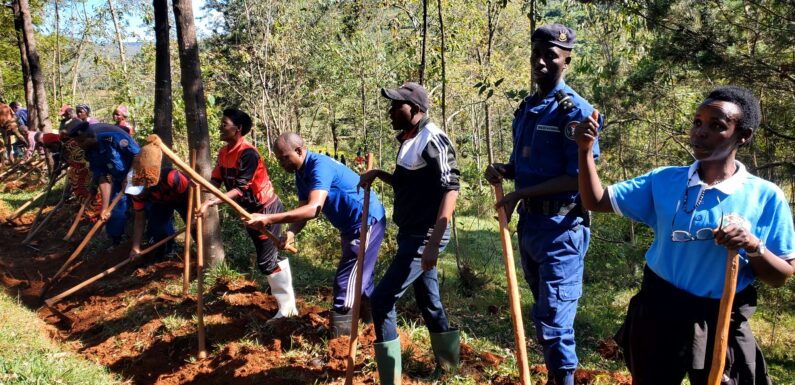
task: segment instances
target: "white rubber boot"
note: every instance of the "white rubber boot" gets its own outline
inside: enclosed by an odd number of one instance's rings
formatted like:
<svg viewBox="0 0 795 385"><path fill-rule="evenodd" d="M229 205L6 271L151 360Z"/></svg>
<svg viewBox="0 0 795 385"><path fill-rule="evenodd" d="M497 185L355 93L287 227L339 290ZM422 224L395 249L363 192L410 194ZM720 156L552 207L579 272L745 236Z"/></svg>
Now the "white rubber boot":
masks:
<svg viewBox="0 0 795 385"><path fill-rule="evenodd" d="M297 315L298 313L296 306L294 291L292 285L291 271L288 258L277 263L281 270L266 276L271 289L271 294L276 298L279 308L277 314L271 319L275 319Z"/></svg>

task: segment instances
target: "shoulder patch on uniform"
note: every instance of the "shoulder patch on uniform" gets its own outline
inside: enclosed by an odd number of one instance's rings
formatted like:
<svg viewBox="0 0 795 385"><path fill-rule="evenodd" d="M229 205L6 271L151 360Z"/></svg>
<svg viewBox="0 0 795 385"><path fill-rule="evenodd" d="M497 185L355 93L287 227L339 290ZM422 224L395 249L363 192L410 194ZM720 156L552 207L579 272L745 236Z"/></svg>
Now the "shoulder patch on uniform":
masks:
<svg viewBox="0 0 795 385"><path fill-rule="evenodd" d="M121 139L119 142L120 147L122 147L123 148L128 146L129 145L129 141L126 139Z"/></svg>
<svg viewBox="0 0 795 385"><path fill-rule="evenodd" d="M557 126L544 125L538 124L535 128L539 131L550 132L559 133L560 131Z"/></svg>
<svg viewBox="0 0 795 385"><path fill-rule="evenodd" d="M564 130L564 133L566 137L570 140L574 140L574 134L576 127L581 123L578 121L570 121L566 126Z"/></svg>

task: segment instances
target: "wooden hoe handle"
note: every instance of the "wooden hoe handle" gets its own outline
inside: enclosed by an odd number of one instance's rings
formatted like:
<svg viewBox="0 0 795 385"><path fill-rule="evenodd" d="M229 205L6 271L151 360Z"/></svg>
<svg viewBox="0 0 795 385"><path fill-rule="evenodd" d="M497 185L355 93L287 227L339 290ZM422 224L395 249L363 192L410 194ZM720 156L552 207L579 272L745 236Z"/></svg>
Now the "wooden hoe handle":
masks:
<svg viewBox="0 0 795 385"><path fill-rule="evenodd" d="M152 251L181 234L186 230L183 228L174 234L167 237L148 247L142 251L138 256L129 258L126 259L114 266L84 281L68 290L45 301L46 306L50 307L70 295L98 280L107 276L120 269L132 261L133 259L138 258Z"/></svg>
<svg viewBox="0 0 795 385"><path fill-rule="evenodd" d="M244 220L251 220L253 216L233 200L228 197L182 160L165 145L157 135L153 134L146 139L148 143L158 146L165 155L172 160L173 163L189 175L191 179L200 185L218 198L231 206ZM297 249L290 245L282 245L279 239L268 230L261 231L278 246L292 253L297 253Z"/></svg>
<svg viewBox="0 0 795 385"><path fill-rule="evenodd" d="M57 273L53 276L52 281L55 281L66 269L69 265L82 251L87 245L98 230L103 226L106 221L101 218L101 215L100 217L81 242ZM123 190L118 192L114 199L111 202L106 210L110 213L116 205L124 194Z"/></svg>
<svg viewBox="0 0 795 385"><path fill-rule="evenodd" d="M356 356L358 344L358 336L361 300L362 283L363 279L364 261L368 239L370 191L370 187L364 188L364 199L362 212L360 229L359 250L356 263L355 288L351 322L351 334L349 342L349 350L347 360L346 376L345 385L352 385L354 373ZM367 153L367 171L371 170L373 166L373 153Z"/></svg>
<svg viewBox="0 0 795 385"><path fill-rule="evenodd" d="M521 308L520 296L518 288L511 239L511 235L508 226L507 215L503 206L500 206L497 210L500 232L501 243L503 251L503 259L507 276L508 290L514 334L516 346L516 357L519 368L521 384L526 385L531 384L526 343ZM501 184L494 184L496 202L500 202L504 196Z"/></svg>
<svg viewBox="0 0 795 385"><path fill-rule="evenodd" d="M728 250L724 285L723 292L720 302L719 312L716 327L711 366L708 379L708 385L720 385L723 377L728 341L729 328L733 303L735 295L737 284L739 265L739 257L738 250Z"/></svg>

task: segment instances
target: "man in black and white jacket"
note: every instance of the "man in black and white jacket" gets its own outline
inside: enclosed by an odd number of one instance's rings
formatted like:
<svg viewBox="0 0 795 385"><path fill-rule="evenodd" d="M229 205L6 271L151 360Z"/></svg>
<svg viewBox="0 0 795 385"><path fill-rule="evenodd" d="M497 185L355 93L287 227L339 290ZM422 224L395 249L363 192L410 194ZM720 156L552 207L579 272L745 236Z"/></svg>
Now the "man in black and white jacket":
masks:
<svg viewBox="0 0 795 385"><path fill-rule="evenodd" d="M401 368L400 342L397 332L395 304L409 286L413 286L417 302L431 336L431 343L437 363L437 376L443 367L456 367L459 360L459 331L450 327L440 299L436 265L439 253L443 251L449 240L451 220L458 194L460 173L457 167L453 146L446 134L428 118L428 99L426 90L417 83L405 83L399 89L381 89L382 96L391 100L390 115L393 128L400 133L397 138L400 143L395 170L391 174L382 170L371 170L361 176L360 186L369 186L375 178L379 178L394 188L394 219L399 228L397 238L398 250L387 271L372 295L372 310L376 334L375 353L381 384L400 384Z"/></svg>

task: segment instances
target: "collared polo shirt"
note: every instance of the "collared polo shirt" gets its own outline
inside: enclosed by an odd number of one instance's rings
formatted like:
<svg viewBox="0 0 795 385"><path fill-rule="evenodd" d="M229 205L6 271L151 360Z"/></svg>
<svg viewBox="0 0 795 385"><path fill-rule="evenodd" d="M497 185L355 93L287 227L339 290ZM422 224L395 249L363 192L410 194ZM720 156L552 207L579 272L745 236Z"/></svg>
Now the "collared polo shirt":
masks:
<svg viewBox="0 0 795 385"><path fill-rule="evenodd" d="M653 242L646 254L647 265L658 275L678 288L697 296L717 299L722 295L727 256L727 248L715 244L713 240L697 240L686 242L672 242L672 230L685 230L694 236L700 228L716 229L724 217L724 226L730 218L740 219L754 236L758 237L772 253L786 260L795 259L795 234L792 216L786 197L780 188L772 183L749 173L743 164L736 162L738 168L735 174L717 185L709 186L699 179L697 162L688 167L661 167L642 176L607 187L614 212L647 225L656 233ZM756 277L743 250L740 250L740 267L738 278L737 291L745 289Z"/></svg>
<svg viewBox="0 0 795 385"><path fill-rule="evenodd" d="M327 156L312 152L307 152L303 166L296 172L295 179L299 200L304 201L309 199L310 192L314 190L322 190L328 193L323 205L323 213L333 226L345 235L355 234L360 229L364 198L364 189L356 189L359 182L359 176L345 165ZM368 219L372 223L384 218L385 211L375 192L371 190L368 213Z"/></svg>

